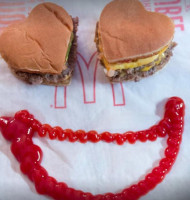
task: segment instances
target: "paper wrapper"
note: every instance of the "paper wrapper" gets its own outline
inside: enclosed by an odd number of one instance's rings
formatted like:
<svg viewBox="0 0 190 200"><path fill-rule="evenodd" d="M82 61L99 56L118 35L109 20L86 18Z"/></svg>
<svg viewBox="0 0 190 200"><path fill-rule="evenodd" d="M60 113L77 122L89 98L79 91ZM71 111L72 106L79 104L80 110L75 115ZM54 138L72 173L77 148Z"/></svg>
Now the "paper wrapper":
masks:
<svg viewBox="0 0 190 200"><path fill-rule="evenodd" d="M190 192L189 188L190 182L190 138L189 134L190 128L190 0L173 1L157 0L153 1L145 0L143 2L147 8L154 11L165 12L174 19L176 26L175 40L178 44L170 61L164 69L154 75L139 82L130 82L111 85L105 77L102 66L98 64L94 39L94 35L96 23L103 8L110 1L106 0L87 1L66 0L55 2L63 6L73 17L77 16L80 18L78 50L78 59L71 85L67 87L36 86L28 85L14 77L4 61L0 59L0 115L13 115L17 110L28 109L38 119L43 123L49 123L53 126L59 125L63 128L91 130L97 130L98 132L109 131L113 133L140 130L144 130L157 123L163 116L165 102L169 97L178 96L184 99L186 107L185 129L179 155L171 171L166 177L164 181L148 194L141 199L146 200L185 200L190 199ZM164 150L166 146L166 138L160 139L154 142L138 143L131 145L127 143L121 146L101 142L97 144L89 143L85 144L54 141L47 139L41 139L37 137L34 142L41 145L44 155L42 165L47 169L50 175L55 177L59 181L64 181L71 187L95 194L111 192L118 192L143 178L154 167L158 165L159 161L164 155ZM34 200L46 199L47 197L38 195L35 190L34 185L20 172L19 165L10 151L10 144L0 135L0 200L7 200L11 199L18 200ZM1 29L16 20L24 19L32 8L41 1L4 1L0 0L0 25Z"/></svg>

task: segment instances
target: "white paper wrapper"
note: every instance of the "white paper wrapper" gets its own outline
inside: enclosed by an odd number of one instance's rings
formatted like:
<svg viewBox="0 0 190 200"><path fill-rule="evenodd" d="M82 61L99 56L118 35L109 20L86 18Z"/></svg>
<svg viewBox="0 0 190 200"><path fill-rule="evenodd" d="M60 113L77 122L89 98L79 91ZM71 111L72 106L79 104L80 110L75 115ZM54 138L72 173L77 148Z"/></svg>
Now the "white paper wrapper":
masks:
<svg viewBox="0 0 190 200"><path fill-rule="evenodd" d="M112 133L141 130L146 129L158 122L163 116L165 102L169 97L178 96L184 99L186 107L185 129L179 155L171 171L166 177L164 181L151 192L142 198L142 200L185 200L190 199L190 192L189 188L190 182L190 138L189 134L190 126L190 13L190 1L186 0L176 1L166 0L143 1L148 9L155 10L162 12L167 11L169 16L175 20L176 28L175 40L178 44L171 60L164 69L152 76L137 83L131 82L120 84L111 85L104 76L103 68L98 64L96 55L92 56L97 51L93 42L96 23L103 8L110 1L106 0L89 1L66 0L62 1L52 1L63 6L71 15L80 17L78 52L78 60L71 86L57 88L49 86L32 86L24 83L14 77L4 61L0 59L0 115L13 115L17 110L28 109L38 119L43 123L50 123L53 127L58 125L64 128L91 130L95 129L99 132L106 131L111 131ZM85 144L53 141L46 139L41 139L37 137L34 142L40 145L44 153L42 165L47 169L50 175L66 183L71 187L95 194L111 192L118 192L130 185L139 181L154 167L158 165L159 161L164 155L164 150L166 146L166 138L151 142L142 143L138 142L134 145L126 144L121 146L101 142L97 144L89 143ZM7 200L11 199L18 200L39 200L48 198L37 194L33 184L20 172L19 165L10 151L10 144L0 135L0 200ZM0 0L0 27L7 26L10 21L27 15L30 9L40 2L36 0L26 1L12 1Z"/></svg>

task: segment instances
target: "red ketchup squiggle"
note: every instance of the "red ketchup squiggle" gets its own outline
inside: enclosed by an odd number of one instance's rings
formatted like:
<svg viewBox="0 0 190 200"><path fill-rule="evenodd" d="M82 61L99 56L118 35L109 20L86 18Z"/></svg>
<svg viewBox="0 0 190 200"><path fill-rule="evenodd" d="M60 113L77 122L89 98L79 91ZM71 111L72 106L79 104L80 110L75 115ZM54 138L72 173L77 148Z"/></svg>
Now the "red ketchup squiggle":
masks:
<svg viewBox="0 0 190 200"><path fill-rule="evenodd" d="M165 107L165 112L164 119L159 122L159 124L152 127L147 130L135 132L127 132L123 134L113 134L106 132L99 134L95 131L86 132L82 130L75 131L75 132L69 129L65 130L59 127L52 128L50 125L43 125L38 121L26 110L17 112L13 118L9 117L0 117L0 127L4 137L11 142L11 151L20 164L20 169L35 185L36 189L39 194L47 195L57 200L135 200L146 194L162 181L173 165L178 154L183 132L184 122L184 116L185 106L183 100L177 97L171 97L168 101ZM147 140L154 141L159 137L164 137L168 134L167 147L165 150L165 157L160 162L158 166L153 169L151 173L147 174L144 180L142 180L137 184L135 184L117 194L109 193L101 195L92 195L91 193L87 193L68 187L65 183L56 181L53 177L49 176L47 171L40 165L42 160L42 151L40 147L34 144L32 139L35 132L36 132L42 137L49 135L50 140L57 139L61 141L68 140L74 142L78 141L82 143L91 142L96 143L100 141L109 142L107 143L114 142L120 145L127 141L132 144L138 140L145 143Z"/></svg>

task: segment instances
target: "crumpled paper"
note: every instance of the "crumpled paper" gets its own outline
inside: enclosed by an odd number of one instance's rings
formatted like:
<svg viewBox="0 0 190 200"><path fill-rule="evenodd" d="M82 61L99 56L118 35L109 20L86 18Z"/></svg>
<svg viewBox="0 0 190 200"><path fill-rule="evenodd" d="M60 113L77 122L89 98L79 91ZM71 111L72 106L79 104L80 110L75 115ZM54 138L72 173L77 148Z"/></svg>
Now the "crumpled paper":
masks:
<svg viewBox="0 0 190 200"><path fill-rule="evenodd" d="M4 61L0 58L0 115L13 115L17 110L27 109L38 119L43 123L50 123L53 127L58 125L64 128L91 130L97 130L98 132L109 131L113 133L140 130L144 130L157 123L163 117L165 101L170 97L175 96L182 97L186 104L185 128L180 151L177 159L170 173L166 176L165 180L152 191L142 198L142 200L180 200L190 199L190 192L189 188L190 182L190 138L189 134L190 126L190 39L190 4L189 0L174 1L156 0L152 1L146 0L142 1L148 9L165 12L174 19L176 26L175 40L178 44L170 61L164 69L152 76L136 83L132 82L111 85L105 77L101 66L97 60L96 48L93 41L96 23L103 8L109 1L89 1L65 0L63 1L52 1L62 6L72 15L80 17L80 24L78 34L78 59L71 85L67 87L36 86L28 85L14 77ZM44 152L42 165L47 169L50 175L55 177L59 181L64 181L71 187L95 194L100 194L110 192L118 192L141 179L156 166L164 155L164 150L166 146L166 138L151 142L142 143L138 142L134 145L126 143L122 146L100 142L96 144L89 143L85 144L53 141L36 137L34 141L39 144ZM0 135L0 200L7 200L11 199L20 200L33 200L48 199L48 197L38 195L35 190L34 185L20 172L19 165L10 151L10 144ZM44 1L37 0L19 1L6 1L0 0L0 30L15 20L21 20L37 4Z"/></svg>

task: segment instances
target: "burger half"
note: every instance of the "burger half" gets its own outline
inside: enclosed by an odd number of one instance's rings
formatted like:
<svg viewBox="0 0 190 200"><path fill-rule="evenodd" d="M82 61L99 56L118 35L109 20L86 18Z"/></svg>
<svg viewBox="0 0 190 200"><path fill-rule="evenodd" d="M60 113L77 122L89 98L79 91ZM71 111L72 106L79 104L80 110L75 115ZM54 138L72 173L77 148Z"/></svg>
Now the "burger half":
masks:
<svg viewBox="0 0 190 200"><path fill-rule="evenodd" d="M52 3L43 3L35 7L31 12L26 20L13 24L6 28L0 37L0 51L1 55L8 64L14 74L20 79L32 84L61 85L68 85L70 82L76 58L77 38L76 34L78 23L78 18L73 18L66 12L64 8Z"/></svg>
<svg viewBox="0 0 190 200"><path fill-rule="evenodd" d="M104 68L105 73L111 82L130 81L128 80L138 81L142 78L153 74L157 71L164 67L172 55L172 51L176 44L177 43L172 42L174 35L174 25L171 19L163 14L146 11L142 4L137 0L114 0L105 7L102 12L99 21L97 23L95 40L99 54L99 58Z"/></svg>

